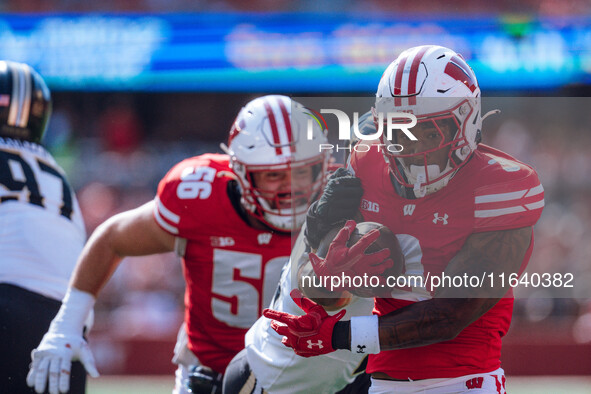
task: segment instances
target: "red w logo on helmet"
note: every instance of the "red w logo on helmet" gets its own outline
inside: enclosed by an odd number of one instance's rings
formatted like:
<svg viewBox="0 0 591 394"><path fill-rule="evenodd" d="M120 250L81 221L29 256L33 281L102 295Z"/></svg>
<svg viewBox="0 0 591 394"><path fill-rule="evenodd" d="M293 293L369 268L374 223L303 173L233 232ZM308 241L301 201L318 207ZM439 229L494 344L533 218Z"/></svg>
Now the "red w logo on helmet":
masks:
<svg viewBox="0 0 591 394"><path fill-rule="evenodd" d="M444 71L444 73L459 81L464 83L473 93L477 87L476 79L470 67L466 63L463 59L457 56L452 56Z"/></svg>

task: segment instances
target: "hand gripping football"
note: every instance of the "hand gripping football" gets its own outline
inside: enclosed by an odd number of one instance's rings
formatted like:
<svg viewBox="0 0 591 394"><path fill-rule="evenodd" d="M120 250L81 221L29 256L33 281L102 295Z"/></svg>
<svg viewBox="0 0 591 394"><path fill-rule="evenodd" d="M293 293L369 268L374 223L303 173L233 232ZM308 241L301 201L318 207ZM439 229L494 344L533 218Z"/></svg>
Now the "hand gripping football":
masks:
<svg viewBox="0 0 591 394"><path fill-rule="evenodd" d="M386 248L390 249L390 258L394 261L394 265L387 270L389 275L397 276L403 273L403 269L405 260L398 239L394 233L386 226L376 222L362 222L357 224L355 229L347 243L348 247L354 244L366 234L374 229L378 229L380 232L380 237L375 241L365 250L365 254L373 253Z"/></svg>
<svg viewBox="0 0 591 394"><path fill-rule="evenodd" d="M347 243L348 248L352 246L371 230L378 229L380 233L379 237L365 249L364 254L369 254L377 252L383 249L389 249L390 255L383 262L391 258L394 264L380 273L367 274L367 279L357 278L353 279L353 286L349 291L354 294L361 297L377 297L389 294L389 289L386 282L387 277L396 277L403 274L405 259L399 242L396 236L388 227L376 222L362 222L357 224ZM340 229L329 232L322 240L318 249L318 255L324 256L334 238ZM378 267L381 263L375 264Z"/></svg>

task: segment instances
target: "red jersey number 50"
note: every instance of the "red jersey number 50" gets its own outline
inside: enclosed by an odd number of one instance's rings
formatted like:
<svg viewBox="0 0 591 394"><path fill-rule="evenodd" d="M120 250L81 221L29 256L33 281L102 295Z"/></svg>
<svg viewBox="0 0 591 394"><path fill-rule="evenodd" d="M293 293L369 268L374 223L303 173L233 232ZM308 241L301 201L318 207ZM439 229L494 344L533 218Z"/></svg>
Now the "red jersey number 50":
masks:
<svg viewBox="0 0 591 394"><path fill-rule="evenodd" d="M287 256L270 259L263 267L263 258L260 254L214 249L214 262L212 292L212 310L215 318L233 327L248 328L262 315L262 308L269 305L277 287L283 265L289 260Z"/></svg>

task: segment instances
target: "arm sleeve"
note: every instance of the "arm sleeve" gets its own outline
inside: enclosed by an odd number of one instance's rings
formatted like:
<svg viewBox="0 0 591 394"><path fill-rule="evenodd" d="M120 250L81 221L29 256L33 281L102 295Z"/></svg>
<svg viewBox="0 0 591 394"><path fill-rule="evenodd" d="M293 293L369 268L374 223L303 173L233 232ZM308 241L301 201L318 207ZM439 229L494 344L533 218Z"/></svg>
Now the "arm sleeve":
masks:
<svg viewBox="0 0 591 394"><path fill-rule="evenodd" d="M209 194L186 195L184 191L192 181L183 175L192 174L195 168L199 168L199 163L186 160L173 167L160 182L155 200L154 218L158 224L162 229L175 236L185 238L191 238L205 219L205 214L199 215L199 212L208 212L208 205L212 203ZM211 189L211 182L206 185ZM203 181L196 181L203 185Z"/></svg>
<svg viewBox="0 0 591 394"><path fill-rule="evenodd" d="M476 232L505 230L529 226L533 226L539 220L544 204L544 190L535 171L528 167L522 167L513 174L508 174L507 179L498 181L491 184L482 186L475 189L474 198L474 228Z"/></svg>

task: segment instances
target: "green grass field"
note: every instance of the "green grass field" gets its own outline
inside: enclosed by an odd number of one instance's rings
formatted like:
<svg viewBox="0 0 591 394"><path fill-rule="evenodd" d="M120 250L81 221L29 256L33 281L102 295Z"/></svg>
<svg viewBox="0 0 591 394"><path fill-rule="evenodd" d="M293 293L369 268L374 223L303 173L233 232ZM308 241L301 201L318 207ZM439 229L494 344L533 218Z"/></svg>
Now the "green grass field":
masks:
<svg viewBox="0 0 591 394"><path fill-rule="evenodd" d="M104 376L97 379L89 379L88 390L88 394L165 394L171 392L174 382L174 377L172 376ZM591 393L591 377L562 377L541 377L533 376L531 377L508 377L507 382L507 392L510 394L558 394L562 393L577 394L587 394Z"/></svg>

